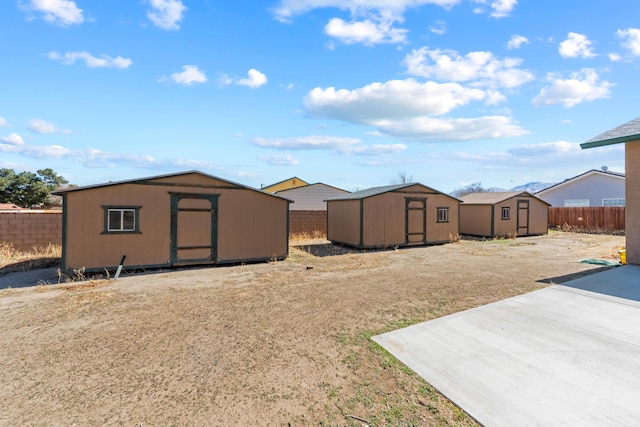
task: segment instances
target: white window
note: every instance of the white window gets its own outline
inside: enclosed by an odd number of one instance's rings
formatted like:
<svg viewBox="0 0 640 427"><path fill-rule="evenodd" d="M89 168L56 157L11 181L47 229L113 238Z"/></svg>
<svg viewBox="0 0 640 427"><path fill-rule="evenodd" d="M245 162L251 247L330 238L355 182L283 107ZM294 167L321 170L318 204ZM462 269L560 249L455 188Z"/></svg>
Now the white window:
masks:
<svg viewBox="0 0 640 427"><path fill-rule="evenodd" d="M449 221L448 216L449 207L440 207L438 208L437 209L437 222L447 222Z"/></svg>
<svg viewBox="0 0 640 427"><path fill-rule="evenodd" d="M502 207L502 220L509 220L510 218L510 207Z"/></svg>
<svg viewBox="0 0 640 427"><path fill-rule="evenodd" d="M602 206L606 206L623 207L625 206L625 198L606 198L602 200L604 201L603 202Z"/></svg>
<svg viewBox="0 0 640 427"><path fill-rule="evenodd" d="M565 199L564 202L564 207L589 207L590 205L590 200L588 199Z"/></svg>
<svg viewBox="0 0 640 427"><path fill-rule="evenodd" d="M105 216L104 221L104 229L103 233L139 233L139 206L103 206Z"/></svg>

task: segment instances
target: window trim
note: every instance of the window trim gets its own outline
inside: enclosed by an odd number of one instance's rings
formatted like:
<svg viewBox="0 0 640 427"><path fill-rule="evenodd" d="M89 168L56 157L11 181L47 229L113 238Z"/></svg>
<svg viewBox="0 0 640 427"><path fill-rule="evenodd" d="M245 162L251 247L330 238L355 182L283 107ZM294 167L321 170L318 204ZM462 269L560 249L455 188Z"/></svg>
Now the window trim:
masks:
<svg viewBox="0 0 640 427"><path fill-rule="evenodd" d="M448 223L449 221L449 207L438 207L436 208L437 218L437 223ZM443 212L445 217L444 219L441 219L441 212Z"/></svg>
<svg viewBox="0 0 640 427"><path fill-rule="evenodd" d="M502 207L501 210L501 220L510 220L510 207ZM506 216L505 214L506 212Z"/></svg>
<svg viewBox="0 0 640 427"><path fill-rule="evenodd" d="M626 205L626 198L624 197L620 198L603 198L602 201L602 206L609 207L625 207ZM622 204L605 204L605 201L622 201Z"/></svg>
<svg viewBox="0 0 640 427"><path fill-rule="evenodd" d="M101 234L142 234L139 228L139 212L142 206L133 206L111 205L102 205L104 213L104 219L103 230ZM134 211L134 228L125 230L121 229L109 229L109 214L113 211L121 211L122 213L125 211Z"/></svg>
<svg viewBox="0 0 640 427"><path fill-rule="evenodd" d="M563 207L586 207L590 207L590 199L586 198L582 198L584 199L564 199L563 202ZM567 202L585 202L586 200L586 204L571 204L567 206Z"/></svg>

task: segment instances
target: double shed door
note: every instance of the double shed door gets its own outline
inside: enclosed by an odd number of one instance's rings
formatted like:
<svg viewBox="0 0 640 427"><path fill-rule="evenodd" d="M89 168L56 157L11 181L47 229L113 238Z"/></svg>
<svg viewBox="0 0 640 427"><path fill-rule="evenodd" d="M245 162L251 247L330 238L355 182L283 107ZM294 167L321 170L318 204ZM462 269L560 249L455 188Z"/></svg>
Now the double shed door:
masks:
<svg viewBox="0 0 640 427"><path fill-rule="evenodd" d="M204 194L193 194L171 193L171 265L178 265L217 262L217 227L218 195Z"/></svg>

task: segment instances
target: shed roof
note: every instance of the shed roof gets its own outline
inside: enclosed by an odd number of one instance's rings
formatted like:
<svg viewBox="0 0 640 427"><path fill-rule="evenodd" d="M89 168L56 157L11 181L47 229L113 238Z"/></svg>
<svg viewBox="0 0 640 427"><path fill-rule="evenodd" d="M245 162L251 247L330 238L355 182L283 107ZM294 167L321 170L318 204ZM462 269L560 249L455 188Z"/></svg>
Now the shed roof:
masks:
<svg viewBox="0 0 640 427"><path fill-rule="evenodd" d="M431 190L435 192L449 197L455 200L461 200L456 198L445 193L440 192L424 185L419 183L406 183L402 184L398 184L385 186L375 187L332 198L326 200L328 201L341 200L356 200L363 199L375 196L382 194L399 190L409 187L418 185Z"/></svg>
<svg viewBox="0 0 640 427"><path fill-rule="evenodd" d="M600 175L610 176L624 180L626 174L617 172L607 171L593 169L588 171L574 177L567 179L562 182L558 183L539 191L535 193L535 196L545 194L549 191L557 189L568 184L572 184L589 176L601 174Z"/></svg>
<svg viewBox="0 0 640 427"><path fill-rule="evenodd" d="M180 172L134 179L97 184L63 189L54 191L50 194L59 195L67 193L117 185L128 184L144 184L150 181L165 178L175 177L194 174L225 182L231 187L238 187L285 200L291 202L291 201L283 197L248 186L231 181L195 170L194 170Z"/></svg>
<svg viewBox="0 0 640 427"><path fill-rule="evenodd" d="M640 117L638 117L621 125L605 132L581 144L582 149L597 147L626 142L640 141Z"/></svg>
<svg viewBox="0 0 640 427"><path fill-rule="evenodd" d="M520 197L524 196L529 197L533 197L548 205L548 203L540 199L528 192L489 192L471 193L460 197L465 205L474 204L490 205L499 203L515 197Z"/></svg>

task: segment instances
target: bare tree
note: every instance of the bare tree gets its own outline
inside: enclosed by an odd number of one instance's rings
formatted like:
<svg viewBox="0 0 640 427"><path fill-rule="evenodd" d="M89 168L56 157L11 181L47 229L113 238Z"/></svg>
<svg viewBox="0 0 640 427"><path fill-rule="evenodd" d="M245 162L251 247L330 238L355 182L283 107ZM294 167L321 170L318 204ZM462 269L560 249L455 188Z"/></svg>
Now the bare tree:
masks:
<svg viewBox="0 0 640 427"><path fill-rule="evenodd" d="M468 194L485 192L489 191L482 187L482 186L481 182L476 182L468 185L461 189L455 190L454 192L457 197L460 197Z"/></svg>
<svg viewBox="0 0 640 427"><path fill-rule="evenodd" d="M390 180L390 183L395 185L396 184L402 184L413 183L413 177L406 172L399 172L398 175Z"/></svg>

